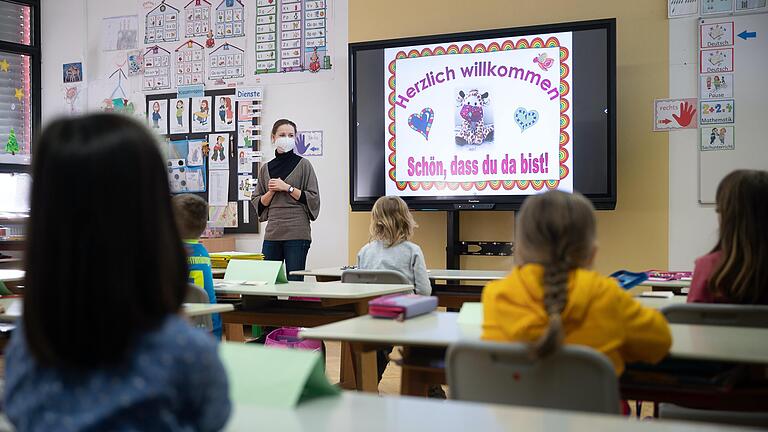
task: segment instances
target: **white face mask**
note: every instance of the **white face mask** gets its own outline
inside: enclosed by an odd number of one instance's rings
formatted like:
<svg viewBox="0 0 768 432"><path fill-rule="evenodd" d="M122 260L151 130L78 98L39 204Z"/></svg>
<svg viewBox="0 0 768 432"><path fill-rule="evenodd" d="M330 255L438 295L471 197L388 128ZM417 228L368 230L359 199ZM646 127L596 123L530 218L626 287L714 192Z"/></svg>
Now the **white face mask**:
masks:
<svg viewBox="0 0 768 432"><path fill-rule="evenodd" d="M280 152L285 153L290 151L294 149L295 143L295 138L285 136L287 137L279 137L275 139L274 145Z"/></svg>

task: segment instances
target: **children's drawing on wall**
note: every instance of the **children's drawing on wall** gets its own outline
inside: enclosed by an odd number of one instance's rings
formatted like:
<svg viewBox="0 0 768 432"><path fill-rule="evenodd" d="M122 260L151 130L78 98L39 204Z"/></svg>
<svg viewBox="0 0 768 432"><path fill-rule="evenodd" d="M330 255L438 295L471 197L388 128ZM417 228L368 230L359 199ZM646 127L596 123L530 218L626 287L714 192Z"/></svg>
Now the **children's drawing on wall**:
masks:
<svg viewBox="0 0 768 432"><path fill-rule="evenodd" d="M225 134L209 134L209 144L210 148L209 155L209 168L212 170L229 170L229 153L230 151L229 134L223 133Z"/></svg>
<svg viewBox="0 0 768 432"><path fill-rule="evenodd" d="M329 12L332 8L332 0L307 0L299 2L295 1L276 0L257 2L256 39L256 74L263 74L307 71L313 73L332 68L329 48L329 29L333 27L329 23ZM279 39L280 45L273 43Z"/></svg>
<svg viewBox="0 0 768 432"><path fill-rule="evenodd" d="M224 132L224 131L228 132L235 131L236 126L235 121L235 109L233 96L216 96L216 102L215 106L217 107L216 114L216 131Z"/></svg>
<svg viewBox="0 0 768 432"><path fill-rule="evenodd" d="M184 99L172 99L169 106L171 111L170 119L170 130L172 134L182 134L190 132L189 121L189 110L190 100L186 98Z"/></svg>
<svg viewBox="0 0 768 432"><path fill-rule="evenodd" d="M135 14L130 16L124 16L104 18L102 22L102 42L103 51L119 51L136 49L138 45L137 39L138 37L138 18Z"/></svg>
<svg viewBox="0 0 768 432"><path fill-rule="evenodd" d="M189 140L188 145L187 164L190 166L199 166L203 165L204 161L203 146L203 140Z"/></svg>
<svg viewBox="0 0 768 432"><path fill-rule="evenodd" d="M217 227L234 228L238 227L238 211L237 202L228 202L226 206L215 206L211 205L209 208L209 221L211 226Z"/></svg>
<svg viewBox="0 0 768 432"><path fill-rule="evenodd" d="M192 120L191 127L193 133L212 132L211 105L212 97L196 97L191 99Z"/></svg>
<svg viewBox="0 0 768 432"><path fill-rule="evenodd" d="M457 145L480 145L484 143L493 141L493 133L494 129L492 111L489 106L490 100L489 92L474 88L466 90L458 90L456 98L455 133L455 140ZM428 122L431 127L431 117L425 119L423 111L415 121L419 124Z"/></svg>
<svg viewBox="0 0 768 432"><path fill-rule="evenodd" d="M150 102L151 109L148 114L148 119L152 130L161 135L168 135L168 100L155 100Z"/></svg>
<svg viewBox="0 0 768 432"><path fill-rule="evenodd" d="M83 67L81 62L76 63L71 63L63 64L63 83L75 83L83 81Z"/></svg>
<svg viewBox="0 0 768 432"><path fill-rule="evenodd" d="M144 72L144 66L142 52L137 50L135 51L129 51L126 55L126 64L127 74L129 77L142 75Z"/></svg>
<svg viewBox="0 0 768 432"><path fill-rule="evenodd" d="M84 103L85 97L84 93L85 89L81 83L75 83L71 84L63 84L61 88L64 104L68 115L77 115L84 112Z"/></svg>
<svg viewBox="0 0 768 432"><path fill-rule="evenodd" d="M114 71L109 77L109 81L114 87L110 94L102 100L99 109L106 112L112 112L123 113L131 115L135 114L135 106L133 102L129 100L128 94L124 88L124 84L127 84L127 76L121 68Z"/></svg>

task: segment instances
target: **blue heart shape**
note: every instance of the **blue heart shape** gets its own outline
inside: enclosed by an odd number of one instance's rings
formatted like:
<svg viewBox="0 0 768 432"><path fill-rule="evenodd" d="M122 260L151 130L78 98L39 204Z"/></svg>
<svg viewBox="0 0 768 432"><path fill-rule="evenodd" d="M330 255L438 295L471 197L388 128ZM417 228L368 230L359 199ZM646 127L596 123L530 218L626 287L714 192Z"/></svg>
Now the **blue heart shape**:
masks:
<svg viewBox="0 0 768 432"><path fill-rule="evenodd" d="M521 128L521 132L531 127L537 123L539 119L539 113L535 110L527 110L521 107L515 111L514 118L517 125Z"/></svg>
<svg viewBox="0 0 768 432"><path fill-rule="evenodd" d="M421 134L427 139L434 119L434 111L430 108L425 108L418 114L412 114L409 116L408 123L411 128Z"/></svg>

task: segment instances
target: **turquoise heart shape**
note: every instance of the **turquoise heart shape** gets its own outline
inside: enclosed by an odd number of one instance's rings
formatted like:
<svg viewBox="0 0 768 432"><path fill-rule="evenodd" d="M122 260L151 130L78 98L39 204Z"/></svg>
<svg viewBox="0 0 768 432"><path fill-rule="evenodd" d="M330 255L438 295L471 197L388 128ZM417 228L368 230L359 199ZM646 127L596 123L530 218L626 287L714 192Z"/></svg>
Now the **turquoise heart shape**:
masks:
<svg viewBox="0 0 768 432"><path fill-rule="evenodd" d="M521 107L515 111L514 117L515 121L520 128L522 132L529 128L533 126L537 123L539 119L539 113L535 110L527 110Z"/></svg>

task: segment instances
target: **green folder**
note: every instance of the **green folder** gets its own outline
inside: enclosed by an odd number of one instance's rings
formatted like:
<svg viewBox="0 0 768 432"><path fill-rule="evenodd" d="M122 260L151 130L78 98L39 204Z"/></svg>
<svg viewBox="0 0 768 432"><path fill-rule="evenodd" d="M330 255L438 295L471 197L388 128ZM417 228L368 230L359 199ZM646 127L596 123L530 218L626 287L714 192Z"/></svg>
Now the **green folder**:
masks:
<svg viewBox="0 0 768 432"><path fill-rule="evenodd" d="M482 325L483 319L483 312L482 303L478 302L464 302L460 311L457 320L457 324L470 325Z"/></svg>
<svg viewBox="0 0 768 432"><path fill-rule="evenodd" d="M241 260L232 259L229 263L224 276L224 281L253 282L263 282L269 284L280 284L288 282L285 267L283 261Z"/></svg>
<svg viewBox="0 0 768 432"><path fill-rule="evenodd" d="M0 294L1 296L8 295L13 295L13 292L8 289L5 284L1 281L0 282Z"/></svg>
<svg viewBox="0 0 768 432"><path fill-rule="evenodd" d="M231 401L236 404L253 405L280 408L294 408L298 403L317 397L336 395L340 393L339 389L329 383L324 373L322 353L307 350L267 347L255 344L223 343L220 346L220 354L229 378Z"/></svg>

